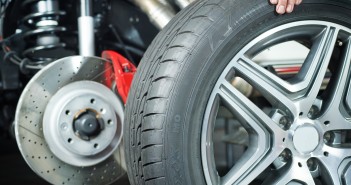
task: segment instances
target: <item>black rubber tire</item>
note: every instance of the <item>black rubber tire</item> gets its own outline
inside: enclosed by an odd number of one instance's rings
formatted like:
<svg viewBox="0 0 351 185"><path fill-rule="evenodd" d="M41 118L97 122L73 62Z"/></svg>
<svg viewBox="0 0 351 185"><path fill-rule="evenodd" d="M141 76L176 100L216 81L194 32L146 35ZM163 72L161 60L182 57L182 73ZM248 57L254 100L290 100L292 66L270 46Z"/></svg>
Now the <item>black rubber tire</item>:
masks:
<svg viewBox="0 0 351 185"><path fill-rule="evenodd" d="M157 37L147 51L139 67L133 83L126 108L125 132L126 157L129 177L131 184L173 184L188 185L206 184L202 170L200 151L200 139L201 127L207 102L214 85L219 76L232 57L246 44L265 31L286 23L303 20L324 20L350 27L351 9L351 1L341 0L305 0L291 14L279 15L275 13L275 6L269 4L268 0L200 0L180 12Z"/></svg>

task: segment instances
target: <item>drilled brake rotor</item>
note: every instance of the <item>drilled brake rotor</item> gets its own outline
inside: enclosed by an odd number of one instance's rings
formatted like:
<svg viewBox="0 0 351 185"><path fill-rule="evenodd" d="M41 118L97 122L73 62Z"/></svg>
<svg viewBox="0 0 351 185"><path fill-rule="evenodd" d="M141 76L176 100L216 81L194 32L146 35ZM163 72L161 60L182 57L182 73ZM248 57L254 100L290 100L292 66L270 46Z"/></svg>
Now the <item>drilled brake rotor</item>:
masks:
<svg viewBox="0 0 351 185"><path fill-rule="evenodd" d="M16 137L19 148L25 160L36 173L49 182L55 184L110 184L116 180L125 173L124 157L120 143L122 135L123 104L117 96L112 91L114 84L114 75L112 63L100 58L75 56L61 59L47 66L36 74L27 85L22 94L17 107L15 125Z"/></svg>

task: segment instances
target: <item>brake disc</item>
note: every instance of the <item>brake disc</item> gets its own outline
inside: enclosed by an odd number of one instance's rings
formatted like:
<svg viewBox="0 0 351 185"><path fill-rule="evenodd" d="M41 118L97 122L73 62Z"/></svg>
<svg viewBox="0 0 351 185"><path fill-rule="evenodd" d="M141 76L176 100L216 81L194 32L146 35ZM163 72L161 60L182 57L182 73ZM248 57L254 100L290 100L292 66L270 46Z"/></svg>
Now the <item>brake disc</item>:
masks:
<svg viewBox="0 0 351 185"><path fill-rule="evenodd" d="M49 182L55 184L111 184L125 173L124 156L120 142L122 137L123 103L112 91L114 84L114 75L112 63L103 59L94 57L73 56L61 59L50 64L40 71L32 78L23 91L16 110L15 126L16 138L19 148L25 160L37 174Z"/></svg>

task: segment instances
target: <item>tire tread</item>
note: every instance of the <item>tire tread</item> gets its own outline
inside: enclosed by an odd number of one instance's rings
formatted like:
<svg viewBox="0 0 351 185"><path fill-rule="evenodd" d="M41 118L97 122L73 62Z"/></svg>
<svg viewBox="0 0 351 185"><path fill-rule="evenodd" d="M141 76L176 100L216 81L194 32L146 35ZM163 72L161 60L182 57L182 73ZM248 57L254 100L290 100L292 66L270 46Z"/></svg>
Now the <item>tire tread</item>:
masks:
<svg viewBox="0 0 351 185"><path fill-rule="evenodd" d="M205 0L196 2L193 6L185 9L183 13L171 21L165 30L160 33L152 43L145 54L138 69L139 71L134 79L132 89L128 101L126 109L126 115L134 115L130 117L127 117L125 122L130 124L128 132L132 134L125 140L129 141L131 147L126 149L126 155L132 163L126 166L133 172L128 174L131 184L161 184L166 184L164 154L164 130L165 118L168 108L168 99L173 88L174 83L177 79L179 70L183 67L183 61L188 57L201 36L214 21L211 15L215 9L221 12L226 9L220 4L222 1L215 3L213 1ZM176 22L173 20L181 20Z"/></svg>

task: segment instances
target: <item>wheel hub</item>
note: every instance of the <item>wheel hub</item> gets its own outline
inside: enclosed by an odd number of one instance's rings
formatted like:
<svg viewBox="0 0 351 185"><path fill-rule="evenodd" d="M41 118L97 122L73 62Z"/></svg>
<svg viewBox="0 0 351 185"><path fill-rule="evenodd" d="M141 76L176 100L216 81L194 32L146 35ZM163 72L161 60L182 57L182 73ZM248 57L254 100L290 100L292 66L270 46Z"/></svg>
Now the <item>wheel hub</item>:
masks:
<svg viewBox="0 0 351 185"><path fill-rule="evenodd" d="M58 123L44 125L43 129L45 138L50 148L58 158L67 163L77 166L91 166L103 161L116 149L121 139L121 121L115 111L110 102L115 102L112 104L118 104L119 100L107 87L95 82L87 81L82 81L69 84L59 90L51 99L46 108L43 120L49 123Z"/></svg>
<svg viewBox="0 0 351 185"><path fill-rule="evenodd" d="M77 117L73 122L73 130L76 134L79 137L84 140L88 140L92 137L98 136L104 128L104 123L103 119L101 119L99 114L92 110L87 109L89 110L83 110L83 112L77 116Z"/></svg>
<svg viewBox="0 0 351 185"><path fill-rule="evenodd" d="M298 127L295 131L293 137L293 142L295 149L299 152L303 154L307 154L313 152L317 147L319 143L319 139L320 137L318 132L316 128L311 125L305 125Z"/></svg>

